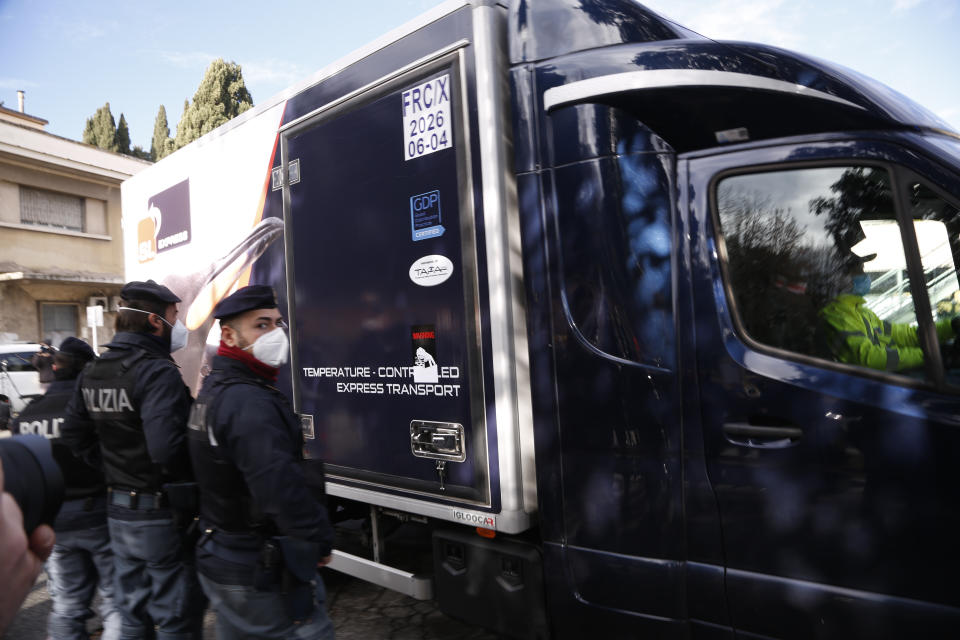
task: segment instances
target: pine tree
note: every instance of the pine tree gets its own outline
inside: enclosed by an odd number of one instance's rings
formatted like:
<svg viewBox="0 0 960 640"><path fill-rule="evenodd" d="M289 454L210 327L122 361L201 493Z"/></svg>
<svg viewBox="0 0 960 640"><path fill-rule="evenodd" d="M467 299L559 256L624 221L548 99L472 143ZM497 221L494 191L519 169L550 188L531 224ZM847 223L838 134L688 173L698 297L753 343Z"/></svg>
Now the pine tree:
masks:
<svg viewBox="0 0 960 640"><path fill-rule="evenodd" d="M104 106L99 108L91 118L87 119L82 139L84 143L90 144L100 148L115 152L119 150L117 139L117 130L114 119L110 110L110 105L108 101ZM129 133L127 139L129 145Z"/></svg>
<svg viewBox="0 0 960 640"><path fill-rule="evenodd" d="M150 152L150 160L158 161L173 151L173 141L170 137L170 132L164 105L160 105L156 119L154 129Z"/></svg>
<svg viewBox="0 0 960 640"><path fill-rule="evenodd" d="M130 136L128 126L123 113L121 113L116 131L116 145L119 152L124 154L131 155L130 144Z"/></svg>
<svg viewBox="0 0 960 640"><path fill-rule="evenodd" d="M221 58L212 62L208 68L191 104L186 107L178 125L174 146L176 150L209 132L252 107L253 103L251 95L245 86L240 65L232 62L228 63Z"/></svg>

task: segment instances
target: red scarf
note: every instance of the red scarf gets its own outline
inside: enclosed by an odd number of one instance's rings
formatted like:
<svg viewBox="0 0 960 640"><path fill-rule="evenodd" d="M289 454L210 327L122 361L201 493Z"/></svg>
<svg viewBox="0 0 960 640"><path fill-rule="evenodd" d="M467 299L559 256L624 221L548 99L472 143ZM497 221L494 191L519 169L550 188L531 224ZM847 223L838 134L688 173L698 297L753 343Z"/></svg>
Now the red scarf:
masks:
<svg viewBox="0 0 960 640"><path fill-rule="evenodd" d="M224 356L238 361L244 364L254 373L273 382L277 382L278 373L279 369L268 365L260 361L247 352L237 347L228 345L221 340L218 350L217 355Z"/></svg>

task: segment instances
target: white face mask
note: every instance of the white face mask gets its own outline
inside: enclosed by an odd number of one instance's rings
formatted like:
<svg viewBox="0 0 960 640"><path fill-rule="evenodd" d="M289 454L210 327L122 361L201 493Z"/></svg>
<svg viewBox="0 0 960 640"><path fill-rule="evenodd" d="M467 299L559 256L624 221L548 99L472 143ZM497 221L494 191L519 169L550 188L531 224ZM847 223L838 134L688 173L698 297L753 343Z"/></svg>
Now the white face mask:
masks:
<svg viewBox="0 0 960 640"><path fill-rule="evenodd" d="M277 327L271 331L262 335L255 340L255 342L244 350L252 350L252 355L258 360L271 367L278 368L287 362L289 351L289 342L286 334L281 327Z"/></svg>
<svg viewBox="0 0 960 640"><path fill-rule="evenodd" d="M174 325L170 325L165 319L157 314L152 314L157 316L165 324L171 327L171 336L170 353L174 352L187 345L188 331L181 321L177 319ZM118 310L133 311L143 313L151 314L151 312L127 307L118 307Z"/></svg>
<svg viewBox="0 0 960 640"><path fill-rule="evenodd" d="M172 327L171 336L171 344L170 349L172 353L182 348L187 345L188 331L183 323L178 318ZM164 319L165 323L169 325Z"/></svg>

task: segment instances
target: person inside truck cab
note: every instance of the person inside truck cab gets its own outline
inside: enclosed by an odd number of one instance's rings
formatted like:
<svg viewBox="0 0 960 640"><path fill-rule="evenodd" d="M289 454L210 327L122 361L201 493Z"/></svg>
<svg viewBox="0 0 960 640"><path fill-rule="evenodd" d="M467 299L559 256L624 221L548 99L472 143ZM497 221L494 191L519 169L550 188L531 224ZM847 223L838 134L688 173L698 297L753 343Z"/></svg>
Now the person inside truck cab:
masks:
<svg viewBox="0 0 960 640"><path fill-rule="evenodd" d="M858 365L880 370L903 372L923 368L924 354L920 344L917 326L912 324L894 324L880 319L867 305L866 296L871 286L870 276L865 273L864 264L876 258L876 253L860 256L847 249L844 259L845 275L845 290L831 300L820 310L819 315L823 323L830 352L839 362ZM939 343L943 345L960 333L960 316L936 322L936 329Z"/></svg>

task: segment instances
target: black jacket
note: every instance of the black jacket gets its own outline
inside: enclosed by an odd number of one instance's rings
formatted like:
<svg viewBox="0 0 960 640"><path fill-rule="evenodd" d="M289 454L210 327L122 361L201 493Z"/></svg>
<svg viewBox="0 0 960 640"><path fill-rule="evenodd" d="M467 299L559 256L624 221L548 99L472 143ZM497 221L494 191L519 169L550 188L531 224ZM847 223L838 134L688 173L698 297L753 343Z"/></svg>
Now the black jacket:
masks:
<svg viewBox="0 0 960 640"><path fill-rule="evenodd" d="M251 540L273 535L288 536L318 545L319 558L330 554L334 535L322 497L322 475L315 474L317 462L302 460L303 438L299 422L286 397L267 380L254 373L242 362L223 356L215 356L211 373L205 378L190 421L190 452L200 488L202 519L206 525L225 533L250 535ZM198 553L200 568L205 569L204 554Z"/></svg>
<svg viewBox="0 0 960 640"><path fill-rule="evenodd" d="M61 439L61 428L65 420L67 404L74 395L75 379L53 381L43 396L29 404L14 422L12 431L16 433L42 435L51 441L52 453L63 473L66 500L85 500L105 497L106 487L103 473L80 460ZM71 511L70 516L61 512L53 526L58 531L69 531L106 524L106 514L100 501L96 501L100 508L93 509L94 500L90 500L90 508L82 511Z"/></svg>
<svg viewBox="0 0 960 640"><path fill-rule="evenodd" d="M62 439L91 464L103 467L108 484L126 489L157 492L165 481L189 481L192 477L186 443L186 423L192 401L189 391L162 340L148 334L121 332L107 346L110 350L80 375L75 393L67 408L67 419L62 428ZM104 378L99 374L108 369L117 374ZM121 366L122 362L129 363L129 367Z"/></svg>

